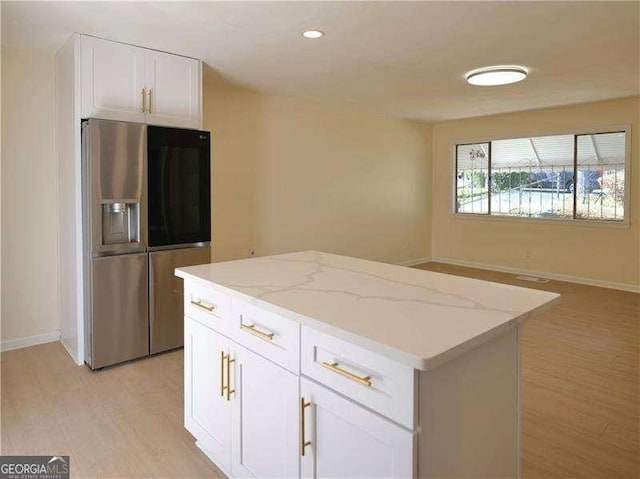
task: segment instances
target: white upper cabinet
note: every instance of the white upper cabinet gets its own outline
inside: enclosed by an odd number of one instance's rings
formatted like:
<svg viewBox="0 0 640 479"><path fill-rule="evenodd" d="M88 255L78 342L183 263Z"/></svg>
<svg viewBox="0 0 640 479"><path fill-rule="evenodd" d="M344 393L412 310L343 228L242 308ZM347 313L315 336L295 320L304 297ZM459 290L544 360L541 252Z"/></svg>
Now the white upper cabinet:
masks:
<svg viewBox="0 0 640 479"><path fill-rule="evenodd" d="M137 122L145 122L145 113L143 109L143 101L145 50L141 48L91 37L83 36L81 43L81 62L82 74L81 88L82 118L92 117L107 119Z"/></svg>
<svg viewBox="0 0 640 479"><path fill-rule="evenodd" d="M201 61L189 58L82 35L81 40L81 109L83 118L99 118L197 129L201 128Z"/></svg>
<svg viewBox="0 0 640 479"><path fill-rule="evenodd" d="M155 51L145 51L145 81L147 89L147 123L152 124L199 128L200 122L200 86L200 62L194 59Z"/></svg>

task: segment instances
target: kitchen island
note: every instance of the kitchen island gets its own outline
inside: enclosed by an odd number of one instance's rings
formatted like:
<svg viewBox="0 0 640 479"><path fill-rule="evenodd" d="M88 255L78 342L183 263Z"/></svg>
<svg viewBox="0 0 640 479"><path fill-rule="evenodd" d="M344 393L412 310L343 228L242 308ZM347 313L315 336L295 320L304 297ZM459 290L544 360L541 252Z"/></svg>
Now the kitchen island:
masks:
<svg viewBox="0 0 640 479"><path fill-rule="evenodd" d="M312 251L181 268L175 271L185 282L185 427L195 436L198 445L225 474L234 477L518 477L518 443L519 327L525 319L554 303L560 295L545 292Z"/></svg>

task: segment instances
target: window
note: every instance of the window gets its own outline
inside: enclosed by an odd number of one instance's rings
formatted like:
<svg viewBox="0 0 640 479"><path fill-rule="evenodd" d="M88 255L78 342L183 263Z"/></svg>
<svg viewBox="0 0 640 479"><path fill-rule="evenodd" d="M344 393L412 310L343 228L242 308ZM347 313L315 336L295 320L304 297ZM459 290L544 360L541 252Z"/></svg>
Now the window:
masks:
<svg viewBox="0 0 640 479"><path fill-rule="evenodd" d="M626 130L610 132L518 138L456 145L456 199L455 213L512 217L620 221L625 219Z"/></svg>

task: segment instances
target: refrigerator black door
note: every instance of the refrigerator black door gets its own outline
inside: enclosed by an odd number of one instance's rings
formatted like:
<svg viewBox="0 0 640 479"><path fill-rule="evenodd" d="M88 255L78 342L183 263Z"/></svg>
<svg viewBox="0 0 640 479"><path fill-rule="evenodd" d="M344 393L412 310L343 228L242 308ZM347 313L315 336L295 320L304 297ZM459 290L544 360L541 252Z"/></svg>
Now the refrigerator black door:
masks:
<svg viewBox="0 0 640 479"><path fill-rule="evenodd" d="M211 241L211 201L210 136L209 132L172 128L148 126L148 238L150 247L206 242Z"/></svg>
<svg viewBox="0 0 640 479"><path fill-rule="evenodd" d="M148 253L141 253L95 258L91 260L91 338L91 368L95 369L129 360L149 354L148 311Z"/></svg>
<svg viewBox="0 0 640 479"><path fill-rule="evenodd" d="M175 268L210 263L210 247L205 247L158 251L149 253L150 289L150 348L151 354L183 346L184 338L184 309L183 280L175 275Z"/></svg>

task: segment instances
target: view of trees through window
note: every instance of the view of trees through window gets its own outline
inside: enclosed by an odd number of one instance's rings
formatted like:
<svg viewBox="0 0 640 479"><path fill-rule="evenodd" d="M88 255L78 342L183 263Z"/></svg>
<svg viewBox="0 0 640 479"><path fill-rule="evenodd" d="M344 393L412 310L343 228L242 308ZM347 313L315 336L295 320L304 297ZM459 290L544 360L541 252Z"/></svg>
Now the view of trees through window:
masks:
<svg viewBox="0 0 640 479"><path fill-rule="evenodd" d="M487 215L538 218L577 219L624 221L625 189L625 158L626 132L607 132L591 134L561 135L498 140L482 143L456 145L456 212Z"/></svg>

